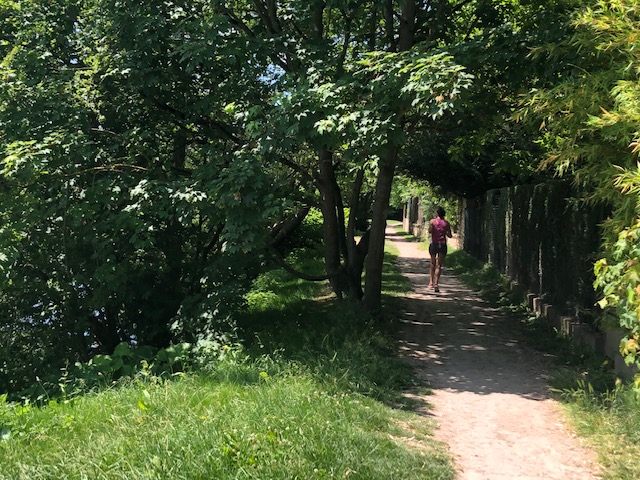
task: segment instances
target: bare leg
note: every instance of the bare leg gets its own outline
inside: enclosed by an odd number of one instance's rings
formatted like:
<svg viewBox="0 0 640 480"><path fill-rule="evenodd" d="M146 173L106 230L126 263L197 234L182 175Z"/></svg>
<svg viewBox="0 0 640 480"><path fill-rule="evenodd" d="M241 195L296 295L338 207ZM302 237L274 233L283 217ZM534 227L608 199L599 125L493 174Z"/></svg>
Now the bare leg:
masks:
<svg viewBox="0 0 640 480"><path fill-rule="evenodd" d="M436 273L437 256L433 254L430 254L430 277L429 286L432 287L438 282L436 282L435 271Z"/></svg>
<svg viewBox="0 0 640 480"><path fill-rule="evenodd" d="M434 274L434 281L435 279L434 286L438 287L437 286L439 285L439 281L442 269L444 265L445 255L443 254L438 254L436 260L436 264Z"/></svg>

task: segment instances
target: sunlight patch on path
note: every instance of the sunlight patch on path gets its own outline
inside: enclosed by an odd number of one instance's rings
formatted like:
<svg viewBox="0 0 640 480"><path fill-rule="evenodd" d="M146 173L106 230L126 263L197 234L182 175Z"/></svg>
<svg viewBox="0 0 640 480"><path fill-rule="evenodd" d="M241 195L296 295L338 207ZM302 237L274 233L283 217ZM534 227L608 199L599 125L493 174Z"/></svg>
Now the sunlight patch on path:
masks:
<svg viewBox="0 0 640 480"><path fill-rule="evenodd" d="M417 248L417 244L395 236L390 236L400 253L397 265L413 285L413 291L407 293L407 312L404 316L399 348L400 354L416 367L416 374L434 393L420 398L433 407L428 413L438 421L437 437L448 444L457 466L459 479L466 480L534 479L539 480L589 480L597 478L594 457L567 428L556 402L551 399L545 379L546 370L543 358L520 342L516 326L455 278L450 270L445 269L441 277L439 294L428 288L429 255Z"/></svg>

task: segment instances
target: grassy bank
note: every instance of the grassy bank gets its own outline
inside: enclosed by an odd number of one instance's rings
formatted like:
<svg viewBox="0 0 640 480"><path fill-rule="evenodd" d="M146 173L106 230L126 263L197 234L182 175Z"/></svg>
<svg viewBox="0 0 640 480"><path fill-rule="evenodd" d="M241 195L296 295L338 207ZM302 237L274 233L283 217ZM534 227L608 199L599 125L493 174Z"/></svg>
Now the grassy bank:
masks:
<svg viewBox="0 0 640 480"><path fill-rule="evenodd" d="M266 479L445 479L454 478L450 462L439 445L430 438L432 426L427 420L401 408L401 390L412 380L409 370L394 358L391 340L348 302L333 301L323 285L299 281L282 272L272 272L260 278L248 298L249 307L239 323L239 343L223 347L224 353L200 370L178 373L166 379L143 372L108 389L71 398L52 400L42 407L0 402L0 479L238 479L243 478ZM406 286L396 272L388 270L386 297L398 296Z"/></svg>
<svg viewBox="0 0 640 480"><path fill-rule="evenodd" d="M78 399L74 402L17 412L10 438L3 440L0 449L2 467L0 477L10 479L36 479L89 478L93 479L134 478L208 479L215 478L305 479L312 478L447 478L448 465L441 455L425 447L424 451L409 448L406 439L419 435L424 438L429 434L423 424L411 415L389 409L381 403L363 396L328 391L323 384L304 374L280 375L272 379L256 370L256 383L219 382L204 376L189 375L179 380L155 384L145 382Z"/></svg>
<svg viewBox="0 0 640 480"><path fill-rule="evenodd" d="M570 420L576 430L597 451L604 479L628 480L640 478L640 465L637 460L640 455L640 391L631 384L626 385L617 380L607 359L558 335L533 316L518 297L508 290L508 282L493 268L476 260L461 250L448 255L448 264L464 283L478 291L491 303L503 307L515 321L519 322L526 341L535 348L551 356L554 360L554 370L550 378L550 384L564 405Z"/></svg>

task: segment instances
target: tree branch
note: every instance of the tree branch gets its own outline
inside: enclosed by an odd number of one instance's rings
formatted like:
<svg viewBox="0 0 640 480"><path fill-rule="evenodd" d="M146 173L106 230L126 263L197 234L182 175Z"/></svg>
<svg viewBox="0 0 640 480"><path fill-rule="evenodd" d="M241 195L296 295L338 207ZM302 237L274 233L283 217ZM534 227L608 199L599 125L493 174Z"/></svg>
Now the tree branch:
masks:
<svg viewBox="0 0 640 480"><path fill-rule="evenodd" d="M151 97L144 92L140 92L141 96L149 101L157 108L161 110L172 114L175 119L175 123L184 130L196 133L183 122L186 117L185 113L165 103ZM219 131L228 139L239 145L244 143L241 138L235 135L228 126L209 118L201 117L196 117L196 123L201 126L209 129L213 131Z"/></svg>
<svg viewBox="0 0 640 480"><path fill-rule="evenodd" d="M227 16L232 24L238 27L243 31L249 36L253 38L255 37L255 33L250 29L246 23L245 23L239 18L223 4L218 4L218 13L221 13Z"/></svg>
<svg viewBox="0 0 640 480"><path fill-rule="evenodd" d="M90 173L103 172L112 171L110 172L121 171L127 169L133 170L139 172L149 172L149 169L140 166L122 163L118 163L109 165L98 166L85 169L69 173L62 174L62 177L71 177L85 174Z"/></svg>
<svg viewBox="0 0 640 480"><path fill-rule="evenodd" d="M276 33L280 33L282 30L280 23L277 16L277 0L266 0L267 4L267 12L271 23Z"/></svg>
<svg viewBox="0 0 640 480"><path fill-rule="evenodd" d="M348 51L348 47L351 40L351 29L352 19L341 7L340 11L343 16L345 20L345 29L344 40L341 52L339 59L338 68L339 72L342 72L344 69L344 64Z"/></svg>
<svg viewBox="0 0 640 480"><path fill-rule="evenodd" d="M254 0L254 4L256 7L257 12L262 22L266 29L269 33L273 34L278 33L272 24L269 14L267 10L267 6L263 4L260 0Z"/></svg>
<svg viewBox="0 0 640 480"><path fill-rule="evenodd" d="M299 35L303 42L304 42L308 41L308 37L302 30L295 21L292 20L289 22L298 35Z"/></svg>
<svg viewBox="0 0 640 480"><path fill-rule="evenodd" d="M302 222L307 215L310 209L310 206L304 206L292 217L284 221L277 223L271 230L271 234L273 237L272 246L275 247L287 238Z"/></svg>
<svg viewBox="0 0 640 480"><path fill-rule="evenodd" d="M219 224L217 229L213 232L213 236L211 240L205 247L203 251L202 256L203 260L206 260L208 256L219 241L222 232L225 224Z"/></svg>
<svg viewBox="0 0 640 480"><path fill-rule="evenodd" d="M274 160L290 168L300 175L306 180L315 183L316 179L314 174L311 173L299 165L294 162L283 157L279 157Z"/></svg>

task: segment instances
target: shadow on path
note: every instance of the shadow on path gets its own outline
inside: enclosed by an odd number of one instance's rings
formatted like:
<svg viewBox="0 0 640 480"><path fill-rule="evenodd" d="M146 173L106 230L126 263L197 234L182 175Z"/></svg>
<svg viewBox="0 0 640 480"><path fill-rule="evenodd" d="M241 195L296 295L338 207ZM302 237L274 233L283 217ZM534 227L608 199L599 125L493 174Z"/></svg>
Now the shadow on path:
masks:
<svg viewBox="0 0 640 480"><path fill-rule="evenodd" d="M438 437L447 443L457 461L461 479L527 479L594 479L592 454L583 448L567 428L546 383L547 359L522 343L519 324L485 302L456 278L446 267L440 280L440 293L428 288L429 261L427 252L419 250L418 244L399 236L391 226L386 235L400 251L398 262L399 269L411 282L414 290L406 295L406 312L403 317L400 335L400 354L415 367L416 375L432 388L433 394L422 399L434 407L427 413L439 422Z"/></svg>

